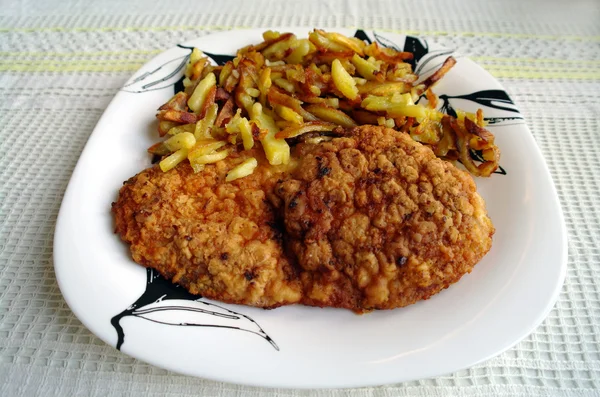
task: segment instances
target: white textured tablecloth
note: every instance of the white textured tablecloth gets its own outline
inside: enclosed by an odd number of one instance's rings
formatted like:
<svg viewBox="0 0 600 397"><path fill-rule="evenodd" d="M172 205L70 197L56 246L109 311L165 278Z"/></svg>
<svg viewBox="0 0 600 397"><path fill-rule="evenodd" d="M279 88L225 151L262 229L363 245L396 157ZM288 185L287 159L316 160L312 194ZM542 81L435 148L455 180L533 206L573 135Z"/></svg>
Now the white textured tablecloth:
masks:
<svg viewBox="0 0 600 397"><path fill-rule="evenodd" d="M120 395L161 396L191 395L208 396L242 395L323 396L489 396L534 395L600 396L600 1L443 1L371 2L354 0L336 1L128 1L1 1L0 6L0 396L116 396ZM222 29L272 26L356 27L386 29L420 35L474 58L502 82L525 116L549 166L559 193L569 235L568 273L557 304L540 327L508 352L479 365L443 377L375 388L311 391L262 389L226 384L174 374L130 358L94 337L69 310L58 288L53 271L52 248L54 227L62 196L83 146L109 102L130 75L154 55L175 44Z"/></svg>

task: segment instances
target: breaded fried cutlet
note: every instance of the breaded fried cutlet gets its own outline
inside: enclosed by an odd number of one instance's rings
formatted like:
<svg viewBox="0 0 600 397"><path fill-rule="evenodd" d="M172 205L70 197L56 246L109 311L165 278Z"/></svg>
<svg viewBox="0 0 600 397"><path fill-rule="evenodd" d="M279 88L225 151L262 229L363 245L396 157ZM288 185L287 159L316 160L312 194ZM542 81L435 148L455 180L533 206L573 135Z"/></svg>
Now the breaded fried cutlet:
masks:
<svg viewBox="0 0 600 397"><path fill-rule="evenodd" d="M336 138L329 142L299 145L296 156L302 160L289 177L275 185L275 193L282 201L274 200L284 218L286 247L298 266L303 289L302 304L340 307L361 311L402 307L430 297L454 283L471 270L491 248L494 229L472 178L469 174L436 157L431 149L412 140L409 135L381 127L363 126L347 132L347 137Z"/></svg>
<svg viewBox="0 0 600 397"><path fill-rule="evenodd" d="M155 166L126 181L113 208L117 233L128 243L134 260L144 266L156 269L166 278L181 285L192 293L221 301L268 308L297 303L315 306L347 308L357 312L402 307L430 297L459 280L490 250L494 229L471 176L453 165L437 158L429 148L413 141L407 134L381 127L365 126L343 131L343 137L320 143L299 143L293 150L294 167L269 166L260 149L240 152L197 173L186 162L165 173ZM249 157L256 157L260 163L252 175L225 183L226 172Z"/></svg>
<svg viewBox="0 0 600 397"><path fill-rule="evenodd" d="M141 265L155 269L166 278L181 285L192 293L220 301L269 308L299 302L301 298L301 289L296 274L283 251L282 236L277 227L273 207L266 201L266 194L281 176L283 171L269 165L258 150L252 150L235 154L214 165L208 165L202 172L194 173L189 163L183 163L166 173L157 166L147 169L125 182L112 209L115 218L116 232L130 247L133 259ZM252 175L225 184L225 177L228 171L248 157L258 158L261 163Z"/></svg>

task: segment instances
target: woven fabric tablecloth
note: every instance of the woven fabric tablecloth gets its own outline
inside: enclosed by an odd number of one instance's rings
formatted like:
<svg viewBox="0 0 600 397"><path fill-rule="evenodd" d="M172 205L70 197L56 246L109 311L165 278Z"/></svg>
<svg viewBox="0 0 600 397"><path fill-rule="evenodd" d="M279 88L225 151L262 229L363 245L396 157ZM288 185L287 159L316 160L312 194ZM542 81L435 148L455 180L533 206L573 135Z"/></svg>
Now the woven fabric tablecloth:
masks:
<svg viewBox="0 0 600 397"><path fill-rule="evenodd" d="M365 396L536 395L600 396L600 101L600 1L443 1L371 2L356 0L334 1L150 1L2 1L0 10L0 396L115 396L122 395L159 396L200 395ZM442 377L375 388L309 391L253 388L204 380L170 373L124 355L91 334L70 311L59 290L53 271L52 247L55 222L65 188L84 145L110 100L133 72L153 56L175 44L223 29L272 26L364 27L415 34L468 55L498 78L523 112L554 178L565 216L569 237L568 273L557 304L540 327L512 349L480 365Z"/></svg>

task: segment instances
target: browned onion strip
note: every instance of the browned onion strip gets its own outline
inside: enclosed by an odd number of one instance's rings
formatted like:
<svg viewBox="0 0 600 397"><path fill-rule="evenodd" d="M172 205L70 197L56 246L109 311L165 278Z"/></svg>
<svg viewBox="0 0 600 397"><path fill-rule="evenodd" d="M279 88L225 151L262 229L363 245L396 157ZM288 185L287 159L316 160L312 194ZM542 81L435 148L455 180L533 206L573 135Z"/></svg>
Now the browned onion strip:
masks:
<svg viewBox="0 0 600 397"><path fill-rule="evenodd" d="M276 133L274 138L281 139L293 138L305 133L312 132L317 132L332 131L339 126L335 125L337 124L320 121L311 121L298 125L294 125Z"/></svg>
<svg viewBox="0 0 600 397"><path fill-rule="evenodd" d="M424 86L423 91L424 91L430 88L440 80L456 63L456 59L450 55L444 62L441 67L437 70L429 77L421 83ZM419 93L420 94L423 92Z"/></svg>
<svg viewBox="0 0 600 397"><path fill-rule="evenodd" d="M170 121L183 124L190 124L195 123L199 120L196 114L185 111L175 110L161 110L156 115L157 119L161 121Z"/></svg>
<svg viewBox="0 0 600 397"><path fill-rule="evenodd" d="M466 169L474 175L489 177L499 166L500 151L495 145L491 144L489 148L484 149L485 154L484 159L485 161L478 165L474 161L471 155L470 136L471 134L460 126L457 120L453 118L449 118L450 124L453 130L456 134L456 143L458 151L459 159ZM469 125L469 123L476 125L471 120L465 117L465 125Z"/></svg>
<svg viewBox="0 0 600 397"><path fill-rule="evenodd" d="M276 104L284 106L290 108L302 116L304 120L312 121L316 121L319 119L304 109L300 100L294 98L282 92L275 87L271 87L267 95L268 99L271 104Z"/></svg>

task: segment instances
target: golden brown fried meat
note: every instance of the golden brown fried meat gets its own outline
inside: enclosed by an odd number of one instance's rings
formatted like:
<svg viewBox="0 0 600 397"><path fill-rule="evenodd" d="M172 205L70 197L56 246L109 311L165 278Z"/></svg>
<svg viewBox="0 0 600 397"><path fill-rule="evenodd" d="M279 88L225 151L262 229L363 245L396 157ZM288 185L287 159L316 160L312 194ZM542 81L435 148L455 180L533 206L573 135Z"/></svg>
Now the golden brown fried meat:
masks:
<svg viewBox="0 0 600 397"><path fill-rule="evenodd" d="M304 142L294 148L295 167L270 167L259 148L234 154L196 174L186 162L165 173L156 167L145 170L125 183L113 208L117 233L130 244L133 259L144 266L157 269L162 275L192 292L212 299L267 308L296 303L347 308L358 312L401 307L429 297L454 283L471 270L490 248L494 229L470 175L437 158L429 148L412 140L409 135L381 127L364 126L335 132L346 136L318 143ZM257 157L259 164L253 174L229 183L225 182L226 173L249 157Z"/></svg>
<svg viewBox="0 0 600 397"><path fill-rule="evenodd" d="M409 135L381 127L364 126L350 130L348 136L317 144L302 143L297 147L300 164L290 177L276 185L274 205L280 207L285 225L287 249L297 262L303 289L302 304L341 307L359 311L402 307L430 297L458 281L490 250L494 229L471 176L452 165L437 158L430 149L412 140Z"/></svg>
<svg viewBox="0 0 600 397"><path fill-rule="evenodd" d="M125 182L112 209L116 224L116 232L128 243L134 260L144 266L156 269L166 278L187 288L191 293L226 302L263 307L274 307L298 302L301 297L301 289L294 270L284 254L273 208L266 200L266 195L283 172L279 169L268 165L258 149L234 154L225 160L205 168L202 172L195 174L187 162L164 174L157 166L146 170ZM257 157L260 165L252 175L225 184L226 172L249 157Z"/></svg>

